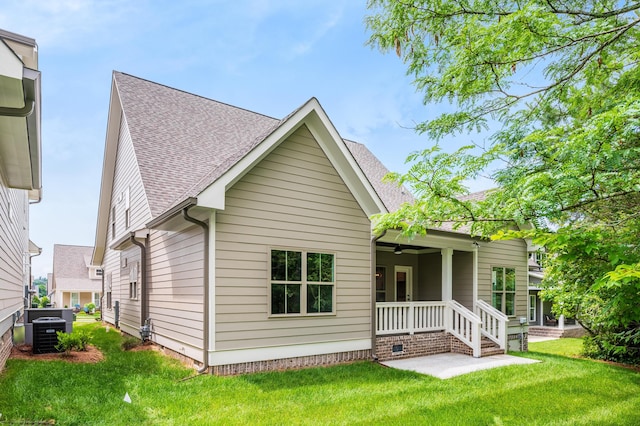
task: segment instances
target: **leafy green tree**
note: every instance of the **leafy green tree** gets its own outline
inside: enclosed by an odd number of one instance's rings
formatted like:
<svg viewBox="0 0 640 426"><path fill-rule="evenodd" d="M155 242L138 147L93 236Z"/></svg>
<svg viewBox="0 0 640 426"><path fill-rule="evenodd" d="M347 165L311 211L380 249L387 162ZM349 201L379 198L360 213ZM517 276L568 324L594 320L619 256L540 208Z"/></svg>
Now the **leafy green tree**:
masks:
<svg viewBox="0 0 640 426"><path fill-rule="evenodd" d="M371 32L370 45L394 52L403 60L425 100L453 110L417 125L417 130L438 141L445 136L496 128L483 146L468 145L448 154L437 144L409 156L410 169L406 174L392 174L390 178L412 189L418 201L377 219L377 229L401 228L409 237L446 222L459 226L469 226L474 234L499 238L529 237L544 245L550 255L545 282L548 296L555 300L558 312L574 316L593 334L591 355L640 363L640 287L638 235L640 228L640 46L640 2L627 0L528 0L370 0L367 25ZM470 197L467 182L481 176L489 176L497 185L482 198Z"/></svg>

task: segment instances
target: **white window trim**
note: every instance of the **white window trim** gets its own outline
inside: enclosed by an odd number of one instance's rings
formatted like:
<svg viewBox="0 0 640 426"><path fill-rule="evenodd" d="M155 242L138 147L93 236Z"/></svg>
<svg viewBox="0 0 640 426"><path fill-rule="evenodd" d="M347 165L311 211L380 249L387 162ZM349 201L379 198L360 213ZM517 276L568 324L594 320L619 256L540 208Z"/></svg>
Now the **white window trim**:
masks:
<svg viewBox="0 0 640 426"><path fill-rule="evenodd" d="M490 270L491 284L491 298L493 301L493 293L502 293L502 305L503 309L500 311L504 314L509 318L513 318L517 317L517 287L517 269L515 266L497 265L492 265ZM493 280L492 282L493 270L495 268L503 268L503 275L507 269L513 269L515 282L514 283L514 290L510 291L506 290L506 280L503 284L503 291L494 291L493 288ZM506 313L506 294L511 292L514 296L513 314L510 315ZM491 303L492 307L494 305Z"/></svg>
<svg viewBox="0 0 640 426"><path fill-rule="evenodd" d="M317 317L320 316L337 316L336 298L337 280L336 276L337 254L333 252L321 250L284 247L268 247L267 253L268 261L268 269L267 273L268 277L267 286L267 312L269 318ZM285 281L271 280L271 254L273 250L297 252L302 253L301 268L301 281ZM300 313L293 313L273 314L271 301L272 295L272 284L301 285L300 296ZM333 283L311 282L307 281L307 253L329 254L333 256ZM332 299L332 312L307 312L307 284L333 286Z"/></svg>

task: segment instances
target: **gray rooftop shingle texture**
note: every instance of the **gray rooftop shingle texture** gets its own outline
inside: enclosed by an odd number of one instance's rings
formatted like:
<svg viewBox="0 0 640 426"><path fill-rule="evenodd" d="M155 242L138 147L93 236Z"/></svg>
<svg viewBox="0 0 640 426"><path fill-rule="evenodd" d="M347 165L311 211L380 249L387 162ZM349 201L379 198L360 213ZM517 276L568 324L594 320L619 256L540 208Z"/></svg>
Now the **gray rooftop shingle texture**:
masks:
<svg viewBox="0 0 640 426"><path fill-rule="evenodd" d="M383 202L388 211L396 211L404 202L412 203L414 199L408 191L404 188L392 183L383 182L383 178L389 171L364 145L353 141L345 140L346 145L363 172L374 188L376 192Z"/></svg>
<svg viewBox="0 0 640 426"><path fill-rule="evenodd" d="M89 276L88 261L90 261L93 251L93 247L85 246L65 245L55 244L53 251L53 271L55 281L67 280L78 280L78 283L91 283L92 281Z"/></svg>
<svg viewBox="0 0 640 426"><path fill-rule="evenodd" d="M210 176L212 182L238 161L278 125L278 120L118 72L113 72L118 89L125 117L130 132L142 179L153 218L162 213L181 195L205 176Z"/></svg>
<svg viewBox="0 0 640 426"><path fill-rule="evenodd" d="M198 193L216 180L246 155L287 119L279 120L115 71L114 77L131 137L152 216L156 217L174 205ZM345 141L348 148L387 208L392 211L403 202L413 200L406 191L392 184L383 183L382 178L388 171L382 164L364 145L349 141Z"/></svg>

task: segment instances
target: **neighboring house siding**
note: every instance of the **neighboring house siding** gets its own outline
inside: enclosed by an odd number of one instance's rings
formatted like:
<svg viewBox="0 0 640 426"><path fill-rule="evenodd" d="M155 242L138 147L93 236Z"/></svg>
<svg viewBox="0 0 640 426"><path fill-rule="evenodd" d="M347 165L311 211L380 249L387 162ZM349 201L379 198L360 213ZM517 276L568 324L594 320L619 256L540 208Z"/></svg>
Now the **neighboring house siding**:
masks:
<svg viewBox="0 0 640 426"><path fill-rule="evenodd" d="M515 316L510 320L511 324L517 324L519 317L527 317L528 273L527 247L524 240L518 239L519 240L496 241L481 244L478 256L478 297L490 304L492 287L491 276L492 267L511 267L516 268L516 275Z"/></svg>
<svg viewBox="0 0 640 426"><path fill-rule="evenodd" d="M23 308L23 302L24 286L29 284L28 275L28 266L23 263L29 259L27 252L29 247L28 228L28 203L26 191L7 188L0 170L0 371L3 367L6 357L11 346L10 339L10 329L13 324L13 314Z"/></svg>
<svg viewBox="0 0 640 426"><path fill-rule="evenodd" d="M202 228L196 226L192 226L179 232L153 231L150 237L149 264L149 315L152 320L153 340L177 352L202 362L203 300L204 296L203 283L204 245Z"/></svg>
<svg viewBox="0 0 640 426"><path fill-rule="evenodd" d="M130 134L124 117L122 117L117 152L111 203L109 210L109 225L107 229L107 235L106 246L108 247L115 241L121 238L128 233L144 226L151 218L149 207L146 198ZM127 332L137 336L140 325L140 313L139 300L129 300L129 267L122 268L121 261L122 252L107 248L103 262L105 278L107 274L111 274L112 284L112 298L113 306L110 310L106 305L107 288L103 297L104 317L109 322L115 322L115 302L120 301L120 322ZM136 245L126 249L125 257L140 260L140 250ZM125 227L126 195L127 191L129 195L130 217L130 227ZM111 213L114 206L116 211L116 233L114 238L111 228Z"/></svg>
<svg viewBox="0 0 640 426"><path fill-rule="evenodd" d="M227 350L370 338L370 222L359 206L306 127L302 127L230 189L226 192L226 209L216 214L215 290L216 294L215 319L215 350ZM269 259L271 247L335 252L336 256L336 314L316 317L269 318L268 303L270 284Z"/></svg>

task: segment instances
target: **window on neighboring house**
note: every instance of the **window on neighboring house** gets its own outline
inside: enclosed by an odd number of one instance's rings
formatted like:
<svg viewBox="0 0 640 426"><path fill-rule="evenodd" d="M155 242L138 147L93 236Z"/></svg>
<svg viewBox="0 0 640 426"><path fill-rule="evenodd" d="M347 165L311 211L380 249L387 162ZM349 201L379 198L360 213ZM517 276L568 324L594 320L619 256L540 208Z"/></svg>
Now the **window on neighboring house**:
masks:
<svg viewBox="0 0 640 426"><path fill-rule="evenodd" d="M516 272L515 268L497 267L492 267L492 305L503 313L508 316L515 316L515 300L516 278Z"/></svg>
<svg viewBox="0 0 640 426"><path fill-rule="evenodd" d="M71 307L79 307L80 300L79 297L79 293L72 292L70 297Z"/></svg>
<svg viewBox="0 0 640 426"><path fill-rule="evenodd" d="M138 299L138 271L137 262L132 264L129 274L129 299Z"/></svg>
<svg viewBox="0 0 640 426"><path fill-rule="evenodd" d="M113 208L112 206L111 217L111 235L112 239L115 239L116 233L116 210L115 205Z"/></svg>
<svg viewBox="0 0 640 426"><path fill-rule="evenodd" d="M280 250L271 250L271 314L275 315L298 314L325 314L334 312L335 280L335 254Z"/></svg>
<svg viewBox="0 0 640 426"><path fill-rule="evenodd" d="M530 294L529 297L529 321L531 322L535 322L536 320L536 312L537 308L536 295L534 294Z"/></svg>
<svg viewBox="0 0 640 426"><path fill-rule="evenodd" d="M110 273L108 274L107 274L105 279L106 297L106 304L108 309L112 309L113 305L112 300L112 274Z"/></svg>
<svg viewBox="0 0 640 426"><path fill-rule="evenodd" d="M100 293L96 292L94 292L93 295L93 302L96 307L96 308L100 308Z"/></svg>
<svg viewBox="0 0 640 426"><path fill-rule="evenodd" d="M386 288L385 275L386 269L383 267L376 267L376 276L375 274L376 282L376 302L386 302Z"/></svg>

